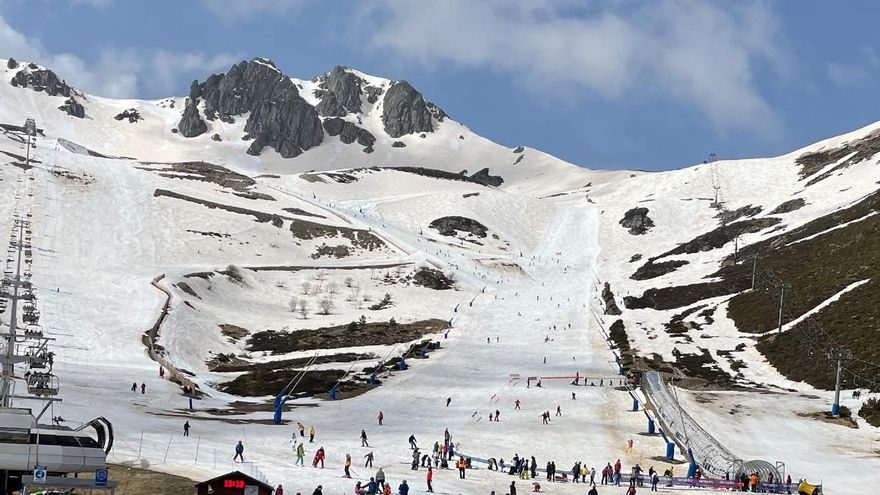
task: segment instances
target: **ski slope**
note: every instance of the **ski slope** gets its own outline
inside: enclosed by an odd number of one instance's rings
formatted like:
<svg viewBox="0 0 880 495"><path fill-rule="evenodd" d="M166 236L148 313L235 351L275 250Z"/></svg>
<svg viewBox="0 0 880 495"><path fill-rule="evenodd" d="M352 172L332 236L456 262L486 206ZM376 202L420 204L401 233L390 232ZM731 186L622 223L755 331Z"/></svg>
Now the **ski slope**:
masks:
<svg viewBox="0 0 880 495"><path fill-rule="evenodd" d="M644 414L630 412L631 399L625 390L568 385L576 374L608 381L618 370L590 311L597 311L595 281L611 281L617 300L659 285L687 283L712 273L733 246L682 256L690 265L648 282L632 280L632 255L665 251L719 225L709 204L713 180L708 164L660 173L583 170L527 147L521 164L513 164L518 155L449 119L425 138L405 136L406 148L379 147L370 156L331 140L289 161L267 149L261 157L246 156L240 137L243 117L191 140L169 133L182 112L182 100L112 100L86 95L87 120L79 121L56 110L62 99L0 84L0 122L18 124L31 115L45 134L37 139L36 166L28 171L7 163L0 170L0 190L8 197L27 180L35 195L0 204L0 218L10 219L14 208L32 208L35 252L34 274L44 326L54 338L64 402L54 410L74 425L100 414L112 420L117 437L110 460L205 479L234 469L265 476L291 493L309 493L320 483L327 494L350 493L355 481L341 478L344 455L352 454L356 478L366 482L373 473L358 463L371 450L394 486L406 478L415 492L423 491L425 470L410 471L409 435L429 450L448 427L458 451L477 457L535 456L540 468L552 459L561 473L580 460L599 471L608 462L666 470L664 440L647 435ZM450 331L431 336L442 344L428 359L408 359L409 370L384 377L382 387L339 402L320 397L291 400L282 426L271 425L270 397L242 398L220 392L217 385L234 375L211 372L205 362L220 352L246 355L253 363L309 356L312 351L265 357L223 337L217 326L226 322L251 329L308 329L351 322L365 313L372 321L442 318L454 321ZM746 377L766 389L742 392L676 391L692 418L738 456L785 461L789 475L824 482L828 494L853 492L880 483L880 432L860 421L858 430L818 421L807 416L830 406L830 394L781 377L750 344L744 352ZM880 171L870 159L805 189L793 159L805 152L833 146L875 131L877 124L779 157L717 163L723 201L730 211L747 205L762 206L761 216L795 196L806 199L806 207L783 215L786 231L852 203L877 189ZM158 189L268 214L293 216L283 208L302 209L324 225L372 231L385 245L375 251L355 250L346 258L311 257L322 241L291 237L288 218L280 228L248 216L168 197L155 197ZM715 323L703 330L713 337L682 345L657 330L677 311L625 310L632 347L672 360L672 351L706 347L713 353L753 341L726 319L722 297ZM299 318L286 307L291 296L322 269L337 283L350 276L375 298L390 292L396 304L375 313L349 303L340 294L332 314ZM173 293L170 312L158 335L170 362L189 373L206 395L191 412L177 385L158 377L158 366L147 356L141 337L157 320L166 296L149 282L164 273L163 285ZM211 182L161 175L149 161L209 160L256 180L250 191L271 196L274 200L242 198ZM434 484L438 494L502 493L514 478L478 466L462 481L454 471L436 473ZM440 291L376 280L373 266L399 265L408 270L424 264L455 275L457 289ZM499 188L390 170L351 170L378 164L475 171L488 166L506 179ZM481 222L493 234L479 244L441 235L428 224L441 216L464 216ZM315 444L306 443L307 463L321 445L327 450L326 469L294 467L292 435L297 420L318 430ZM656 226L644 236L632 236L617 222L634 206L647 206ZM228 267L298 267L294 270L244 271L244 283L184 277L195 272L222 270ZM365 109L365 126L387 143L376 109ZM113 114L136 107L146 119L137 125L114 121ZM584 493L582 485L540 483L547 493ZM333 350L360 350L383 356L400 353L392 345ZM246 466L231 463L234 444L245 443ZM322 172L352 173L356 182L338 183ZM17 142L0 137L0 150L20 153ZM744 245L773 235L764 231L742 236ZM85 148L118 157L129 156L138 160L90 157ZM129 392L132 382L147 384L147 394ZM527 377L544 377L541 387L526 387ZM367 431L371 447L360 447L359 430ZM190 296L177 285L185 280L199 296ZM624 488L600 487L600 493L623 494ZM191 437L181 437L184 420L192 425ZM541 412L551 411L551 424L541 425ZM209 140L214 131L224 135L222 144ZM51 173L63 168L79 180ZM634 452L623 452L628 439L634 439ZM376 424L379 410L385 414L385 426ZM532 488L517 479L520 494ZM498 409L500 422L487 420Z"/></svg>

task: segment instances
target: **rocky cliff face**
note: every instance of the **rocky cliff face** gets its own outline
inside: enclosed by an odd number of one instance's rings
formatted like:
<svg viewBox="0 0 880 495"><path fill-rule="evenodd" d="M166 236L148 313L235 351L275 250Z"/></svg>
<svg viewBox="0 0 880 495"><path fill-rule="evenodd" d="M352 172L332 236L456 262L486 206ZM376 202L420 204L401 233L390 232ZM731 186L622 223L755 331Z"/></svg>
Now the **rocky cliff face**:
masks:
<svg viewBox="0 0 880 495"><path fill-rule="evenodd" d="M44 69L38 69L34 70L28 67L23 69L16 73L11 82L12 86L25 88L29 87L36 91L43 91L52 96L60 96L71 97L71 88L54 73L50 70Z"/></svg>
<svg viewBox="0 0 880 495"><path fill-rule="evenodd" d="M226 74L214 74L203 83L193 82L190 89L190 102L197 102L199 97L204 100L205 116L209 121L219 117L222 121L232 121L232 116L250 113L244 130L255 139L248 150L248 154L259 155L265 146L270 146L286 158L297 156L304 151L322 143L323 133L317 111L300 96L294 83L277 69L271 61L259 58L233 65ZM183 127L188 126L198 135L207 131L207 124L204 130L195 118L201 119L196 108L188 104L178 128L184 136Z"/></svg>
<svg viewBox="0 0 880 495"><path fill-rule="evenodd" d="M390 136L396 138L407 134L433 131L432 120L432 114L428 109L426 103L421 94L417 91L406 81L401 81L393 84L385 94L383 102L384 107L382 119L385 130Z"/></svg>
<svg viewBox="0 0 880 495"><path fill-rule="evenodd" d="M346 71L344 67L336 66L333 70L326 75L320 85L323 91L322 102L318 106L319 113L323 116L336 116L340 117L348 113L359 113L361 110L361 99L363 82L360 77L350 72ZM334 114L324 114L321 110L322 104L329 100L333 102L327 104L328 107L332 105L338 112Z"/></svg>

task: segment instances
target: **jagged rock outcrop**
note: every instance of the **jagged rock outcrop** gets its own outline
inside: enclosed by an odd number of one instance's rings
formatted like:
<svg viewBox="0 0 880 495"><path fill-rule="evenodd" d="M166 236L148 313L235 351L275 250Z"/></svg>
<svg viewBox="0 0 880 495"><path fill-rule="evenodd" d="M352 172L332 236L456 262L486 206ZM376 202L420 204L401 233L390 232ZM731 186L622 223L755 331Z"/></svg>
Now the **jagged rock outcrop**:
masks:
<svg viewBox="0 0 880 495"><path fill-rule="evenodd" d="M376 103L381 95L382 95L384 91L381 87L371 86L365 86L364 91L367 95L367 101L372 104Z"/></svg>
<svg viewBox="0 0 880 495"><path fill-rule="evenodd" d="M187 98L184 112L178 124L177 128L180 134L188 138L196 137L208 131L207 123L200 117L198 106L198 98Z"/></svg>
<svg viewBox="0 0 880 495"><path fill-rule="evenodd" d="M350 144L356 141L361 145L371 149L367 153L372 152L372 146L375 142L375 137L367 130L359 127L355 124L344 120L340 118L329 118L324 120L323 127L329 136L340 136L340 140L346 144Z"/></svg>
<svg viewBox="0 0 880 495"><path fill-rule="evenodd" d="M617 316L623 314L617 304L609 283L605 282L601 295L605 308L605 314Z"/></svg>
<svg viewBox="0 0 880 495"><path fill-rule="evenodd" d="M620 220L619 224L628 229L628 230L631 235L640 235L645 233L654 226L653 221L647 216L649 209L642 207L637 207L629 210L625 213L624 218Z"/></svg>
<svg viewBox="0 0 880 495"><path fill-rule="evenodd" d="M78 102L72 97L70 97L60 106L57 108L67 113L68 115L79 118L85 118L85 110L82 104Z"/></svg>
<svg viewBox="0 0 880 495"><path fill-rule="evenodd" d="M232 116L250 113L244 129L253 140L247 152L252 155L259 155L264 147L270 146L285 158L298 156L305 150L320 144L323 139L323 133L317 111L301 97L294 83L277 69L270 60L257 58L247 62L243 61L232 66L226 74L213 74L203 84L194 81L190 88L190 101L200 97L205 101L205 116L210 120L217 118L225 122L233 122ZM183 135L183 125L177 125Z"/></svg>
<svg viewBox="0 0 880 495"><path fill-rule="evenodd" d="M394 148L402 148L406 147L406 144L401 141L394 141L391 146Z"/></svg>
<svg viewBox="0 0 880 495"><path fill-rule="evenodd" d="M36 91L44 91L51 96L60 96L71 97L71 88L52 71L45 69L32 69L29 65L28 68L23 69L16 73L11 82L12 86L25 88L30 87Z"/></svg>
<svg viewBox="0 0 880 495"><path fill-rule="evenodd" d="M486 226L475 220L470 218L459 216L447 216L433 220L429 225L430 228L437 230L440 235L447 236L456 236L459 231L482 238L486 237L488 230Z"/></svg>
<svg viewBox="0 0 880 495"><path fill-rule="evenodd" d="M13 58L11 56L8 60L7 64L7 68L10 69L14 69L18 67L19 65L17 61Z"/></svg>
<svg viewBox="0 0 880 495"><path fill-rule="evenodd" d="M132 108L125 110L114 117L115 120L120 121L127 119L131 123L135 123L140 120L143 120L143 118L139 113L137 109Z"/></svg>
<svg viewBox="0 0 880 495"><path fill-rule="evenodd" d="M211 137L212 140L217 142L221 142L222 140L221 136L217 133L214 133Z"/></svg>
<svg viewBox="0 0 880 495"><path fill-rule="evenodd" d="M341 115L334 114L333 116L341 116L347 113L359 113L361 109L361 97L362 93L361 88L363 82L361 78L340 66L337 66L323 78L320 86L325 92L324 99L332 95L337 104L342 106L344 113Z"/></svg>
<svg viewBox="0 0 880 495"><path fill-rule="evenodd" d="M493 176L489 174L489 168L484 168L470 176L470 179L474 182L487 186L496 187L500 186L504 181L503 177L497 176Z"/></svg>
<svg viewBox="0 0 880 495"><path fill-rule="evenodd" d="M426 103L421 94L417 91L406 81L401 81L393 84L386 92L383 101L383 110L382 119L385 130L391 137L397 138L407 134L423 132L433 132L432 115L428 109Z"/></svg>
<svg viewBox="0 0 880 495"><path fill-rule="evenodd" d="M771 215L788 213L799 209L806 205L806 201L802 198L796 198L784 202L778 206L770 212Z"/></svg>
<svg viewBox="0 0 880 495"><path fill-rule="evenodd" d="M433 117L439 122L443 122L446 117L448 117L445 111L438 106L432 102L426 102L426 107Z"/></svg>

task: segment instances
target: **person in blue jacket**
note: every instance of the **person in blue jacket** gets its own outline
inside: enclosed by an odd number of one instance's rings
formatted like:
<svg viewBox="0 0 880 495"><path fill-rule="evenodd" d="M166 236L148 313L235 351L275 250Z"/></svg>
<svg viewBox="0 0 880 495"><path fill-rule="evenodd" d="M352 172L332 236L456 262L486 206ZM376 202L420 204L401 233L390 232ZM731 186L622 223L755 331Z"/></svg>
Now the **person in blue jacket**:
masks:
<svg viewBox="0 0 880 495"><path fill-rule="evenodd" d="M401 484L399 485L398 489L399 495L408 495L409 489L409 487L406 480L403 480Z"/></svg>
<svg viewBox="0 0 880 495"><path fill-rule="evenodd" d="M238 441L237 445L235 447L235 455L233 459L234 463L235 462L240 458L242 463L244 463L245 462L243 456L244 447L242 443L242 441Z"/></svg>

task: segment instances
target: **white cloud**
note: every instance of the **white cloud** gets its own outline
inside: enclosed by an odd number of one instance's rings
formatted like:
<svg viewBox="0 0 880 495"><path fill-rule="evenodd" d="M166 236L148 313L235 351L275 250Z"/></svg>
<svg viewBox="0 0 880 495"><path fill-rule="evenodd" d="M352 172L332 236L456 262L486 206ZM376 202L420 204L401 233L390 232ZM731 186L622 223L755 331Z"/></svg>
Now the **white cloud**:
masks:
<svg viewBox="0 0 880 495"><path fill-rule="evenodd" d="M211 12L221 18L228 22L251 18L259 14L267 13L275 15L279 15L284 14L303 3L303 0L201 0L202 5Z"/></svg>
<svg viewBox="0 0 880 495"><path fill-rule="evenodd" d="M833 62L829 62L827 66L828 77L836 84L840 86L847 86L860 83L868 80L869 75L868 71L864 67L847 65Z"/></svg>
<svg viewBox="0 0 880 495"><path fill-rule="evenodd" d="M446 63L466 67L488 68L509 75L532 89L566 98L583 91L608 99L619 99L646 93L671 97L701 110L717 128L778 132L779 124L769 105L755 87L756 65L764 63L779 74L788 63L779 45L777 24L763 3L720 4L690 0L672 0L641 3L613 2L599 5L567 0L508 0L416 2L405 0L385 0L362 7L360 23L370 46L393 57L431 67Z"/></svg>
<svg viewBox="0 0 880 495"><path fill-rule="evenodd" d="M211 71L224 70L241 57L227 54L208 55L198 52L174 52L163 50L136 48L121 49L117 48L103 50L97 60L90 63L71 53L53 53L44 47L38 39L29 38L14 29L0 15L0 56L37 63L51 69L77 89L96 95L119 98L134 97L146 94L152 97L188 93L189 83L184 77L204 77Z"/></svg>

